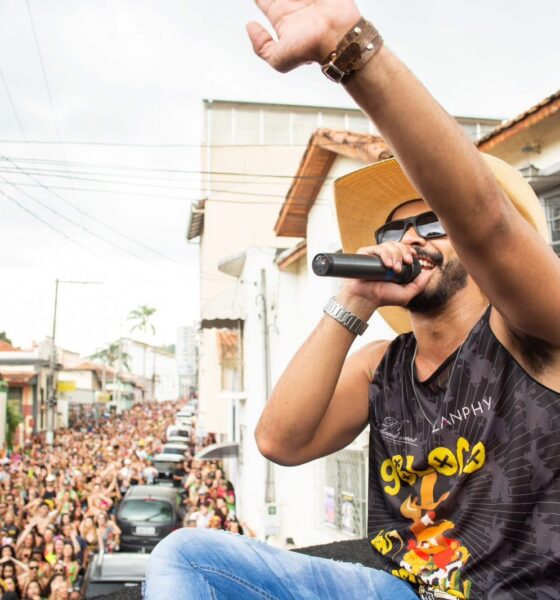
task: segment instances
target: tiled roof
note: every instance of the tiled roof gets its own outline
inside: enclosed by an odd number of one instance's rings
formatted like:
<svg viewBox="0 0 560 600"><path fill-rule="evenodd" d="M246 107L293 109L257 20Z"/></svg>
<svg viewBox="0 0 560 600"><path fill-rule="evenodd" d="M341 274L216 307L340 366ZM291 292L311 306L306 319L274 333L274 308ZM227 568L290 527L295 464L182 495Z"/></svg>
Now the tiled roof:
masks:
<svg viewBox="0 0 560 600"><path fill-rule="evenodd" d="M206 200L203 199L191 205L191 211L189 223L187 230L187 240L190 241L195 238L200 236L204 230L204 209Z"/></svg>
<svg viewBox="0 0 560 600"><path fill-rule="evenodd" d="M21 349L13 347L10 343L5 341L6 340L0 340L0 352L9 352L18 351Z"/></svg>
<svg viewBox="0 0 560 600"><path fill-rule="evenodd" d="M239 350L238 348L239 340L238 332L233 330L221 330L217 332L218 347L219 346L220 361L237 358Z"/></svg>
<svg viewBox="0 0 560 600"><path fill-rule="evenodd" d="M103 371L103 365L90 361L85 361L71 367L64 368L65 371ZM106 373L113 370L108 366L105 367Z"/></svg>
<svg viewBox="0 0 560 600"><path fill-rule="evenodd" d="M6 382L10 384L22 384L29 383L32 379L36 377L36 373L32 372L24 371L26 372L2 372L2 379Z"/></svg>
<svg viewBox="0 0 560 600"><path fill-rule="evenodd" d="M337 155L341 155L359 160L365 163L370 163L389 158L393 155L387 145L381 137L372 135L327 129L319 129L312 135L288 193L282 206L275 227L277 236L300 237L305 237L308 215Z"/></svg>
<svg viewBox="0 0 560 600"><path fill-rule="evenodd" d="M284 271L291 265L303 258L307 255L307 240L302 240L292 248L285 250L279 255L275 261L280 271Z"/></svg>
<svg viewBox="0 0 560 600"><path fill-rule="evenodd" d="M560 90L559 90L514 118L504 122L477 141L477 145L480 150L486 152L495 146L509 138L551 116L560 110Z"/></svg>

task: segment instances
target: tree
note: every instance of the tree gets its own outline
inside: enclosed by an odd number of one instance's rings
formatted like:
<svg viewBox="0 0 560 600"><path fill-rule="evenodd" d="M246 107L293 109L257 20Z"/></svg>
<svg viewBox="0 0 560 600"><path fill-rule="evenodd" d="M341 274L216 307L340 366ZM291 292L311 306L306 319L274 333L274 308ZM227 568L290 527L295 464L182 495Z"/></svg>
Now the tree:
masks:
<svg viewBox="0 0 560 600"><path fill-rule="evenodd" d="M153 337L156 331L155 327L151 321L152 318L157 309L146 305L140 305L129 313L127 320L132 321L133 323L130 329L130 333L137 331L145 334L150 330Z"/></svg>
<svg viewBox="0 0 560 600"><path fill-rule="evenodd" d="M12 449L13 443L13 439L19 424L23 422L23 417L16 408L9 404L8 403L6 411L6 441L8 448Z"/></svg>
<svg viewBox="0 0 560 600"><path fill-rule="evenodd" d="M102 361L103 363L113 367L116 365L119 373L122 365L129 371L130 371L129 361L130 355L122 350L120 339L116 342L112 342L105 348L99 350L88 358ZM105 369L103 369L102 388L105 393ZM113 373L113 391L114 389L117 377L117 373ZM120 391L120 383L118 388Z"/></svg>
<svg viewBox="0 0 560 600"><path fill-rule="evenodd" d="M0 341L4 341L12 345L12 342L10 338L9 339L5 331L1 331L0 334Z"/></svg>
<svg viewBox="0 0 560 600"><path fill-rule="evenodd" d="M131 321L132 325L130 329L131 335L134 331L138 331L146 335L150 329L152 336L154 336L156 331L155 327L151 321L156 311L156 309L147 305L140 305L129 313L127 320ZM154 356L154 367L152 375L152 399L155 398L155 383L156 379L155 370L155 353ZM143 350L143 371L142 375L145 380L146 378L146 346L144 343Z"/></svg>
<svg viewBox="0 0 560 600"><path fill-rule="evenodd" d="M130 355L121 349L120 339L119 341L110 343L107 347L99 350L88 358L96 360L100 360L106 364L113 367L120 362L127 370L130 370L129 363Z"/></svg>

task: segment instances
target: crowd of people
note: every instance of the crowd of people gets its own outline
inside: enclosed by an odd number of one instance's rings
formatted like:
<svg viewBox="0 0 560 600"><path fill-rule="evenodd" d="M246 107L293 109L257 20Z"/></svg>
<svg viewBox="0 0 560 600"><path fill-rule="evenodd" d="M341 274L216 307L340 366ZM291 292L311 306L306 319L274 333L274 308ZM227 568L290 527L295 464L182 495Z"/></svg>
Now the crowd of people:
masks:
<svg viewBox="0 0 560 600"><path fill-rule="evenodd" d="M156 483L158 473L153 464L153 457L162 450L167 427L173 424L178 405L172 403L152 403L135 406L121 415L106 415L97 420L79 421L70 429L57 430L53 446L47 446L43 435L38 435L22 448L0 454L0 591L2 600L77 600L81 598L82 581L88 564L94 554L101 552L117 552L120 548L120 532L115 516L119 502L131 485ZM236 520L233 484L225 480L221 463L196 461L194 456L199 447L214 442L212 434L198 440L194 429L183 461L173 475L174 485L181 489L185 508L185 526L222 528L242 534L242 525Z"/></svg>
<svg viewBox="0 0 560 600"><path fill-rule="evenodd" d="M184 497L185 515L183 525L187 527L197 527L226 530L233 533L245 534L251 537L256 536L246 523L241 523L237 517L235 507L235 493L232 483L225 478L220 465L214 462L204 463L193 460L192 455L187 455L182 463L175 471L173 476L174 484L182 490ZM204 445L215 442L211 433L206 439Z"/></svg>

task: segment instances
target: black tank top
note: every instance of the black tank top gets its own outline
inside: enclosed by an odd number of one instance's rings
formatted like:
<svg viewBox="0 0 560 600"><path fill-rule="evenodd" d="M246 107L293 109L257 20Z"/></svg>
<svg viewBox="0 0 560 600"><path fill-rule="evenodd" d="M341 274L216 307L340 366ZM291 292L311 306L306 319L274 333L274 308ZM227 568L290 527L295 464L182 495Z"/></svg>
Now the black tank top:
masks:
<svg viewBox="0 0 560 600"><path fill-rule="evenodd" d="M422 598L516 600L560 598L560 394L534 381L505 349L489 329L489 308L462 345L426 382L419 382L412 368L416 344L412 334L401 335L391 343L369 387L370 437L368 532L377 566L411 583Z"/></svg>

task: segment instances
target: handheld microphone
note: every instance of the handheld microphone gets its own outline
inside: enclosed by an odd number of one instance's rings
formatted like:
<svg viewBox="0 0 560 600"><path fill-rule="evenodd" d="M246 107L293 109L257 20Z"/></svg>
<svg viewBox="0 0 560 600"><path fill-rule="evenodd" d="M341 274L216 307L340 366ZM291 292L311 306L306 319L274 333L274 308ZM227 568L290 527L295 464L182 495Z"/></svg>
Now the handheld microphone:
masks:
<svg viewBox="0 0 560 600"><path fill-rule="evenodd" d="M359 254L321 253L313 257L312 266L313 272L319 276L325 276L351 278L395 283L403 285L409 283L421 273L421 266L418 260L414 259L412 264L404 264L401 272L397 273L392 269L386 267L378 256Z"/></svg>

